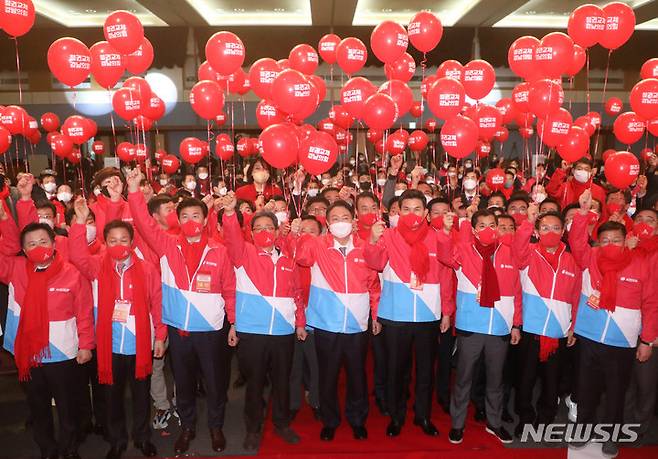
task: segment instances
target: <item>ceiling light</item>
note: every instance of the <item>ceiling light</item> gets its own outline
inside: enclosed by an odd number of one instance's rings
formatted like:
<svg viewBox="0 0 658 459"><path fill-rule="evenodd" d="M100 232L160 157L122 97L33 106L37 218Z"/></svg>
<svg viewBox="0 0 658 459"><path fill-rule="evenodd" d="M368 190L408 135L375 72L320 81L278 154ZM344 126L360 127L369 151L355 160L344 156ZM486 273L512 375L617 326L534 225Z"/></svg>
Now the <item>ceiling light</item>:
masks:
<svg viewBox="0 0 658 459"><path fill-rule="evenodd" d="M186 0L189 5L196 10L199 15L211 26L252 25L312 25L310 1L306 0L287 0L286 2L277 2L279 6L273 8L271 5L269 9L253 8L235 8L225 11L216 7L218 2L215 0ZM284 7L280 6L283 3Z"/></svg>
<svg viewBox="0 0 658 459"><path fill-rule="evenodd" d="M274 12L280 13L285 12L285 8L274 8Z"/></svg>
<svg viewBox="0 0 658 459"><path fill-rule="evenodd" d="M106 10L93 8L86 8L79 11L72 9L68 9L61 4L74 3L58 0L40 0L34 2L36 12L42 16L46 17L66 27L97 27L103 25L106 18L113 10ZM136 0L123 1L123 3L134 7L130 11L135 14L144 26L168 26L165 22L146 8L138 4ZM72 24L71 16L75 16L76 20Z"/></svg>
<svg viewBox="0 0 658 459"><path fill-rule="evenodd" d="M377 0L359 0L357 3L352 25L357 26L374 26L386 20L393 21L403 25L406 25L418 9L408 7L409 5L404 3L397 8L381 8L381 3ZM477 5L484 2L484 0L443 0L441 3L441 12L431 8L422 8L423 11L433 11L438 16L445 27L453 26L458 20Z"/></svg>
<svg viewBox="0 0 658 459"><path fill-rule="evenodd" d="M245 9L243 8L234 8L233 11L237 13L244 13L245 11Z"/></svg>

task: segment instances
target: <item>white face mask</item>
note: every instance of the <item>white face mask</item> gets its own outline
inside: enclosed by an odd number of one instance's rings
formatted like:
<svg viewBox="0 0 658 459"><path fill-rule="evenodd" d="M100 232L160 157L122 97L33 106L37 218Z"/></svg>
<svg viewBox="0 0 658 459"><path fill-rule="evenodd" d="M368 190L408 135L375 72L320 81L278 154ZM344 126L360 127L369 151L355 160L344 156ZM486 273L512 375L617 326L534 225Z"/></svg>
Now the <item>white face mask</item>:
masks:
<svg viewBox="0 0 658 459"><path fill-rule="evenodd" d="M227 187L220 187L218 191L219 195L224 196L227 194Z"/></svg>
<svg viewBox="0 0 658 459"><path fill-rule="evenodd" d="M325 186L329 186L332 182L333 181L329 178L323 178L321 181L321 183Z"/></svg>
<svg viewBox="0 0 658 459"><path fill-rule="evenodd" d="M398 189L394 191L394 195L397 197L401 196L404 192L406 190L400 189Z"/></svg>
<svg viewBox="0 0 658 459"><path fill-rule="evenodd" d="M166 186L168 182L168 179L160 179L159 182L161 186Z"/></svg>
<svg viewBox="0 0 658 459"><path fill-rule="evenodd" d="M464 166L467 169L473 168L471 167L473 166L472 163L465 163Z"/></svg>
<svg viewBox="0 0 658 459"><path fill-rule="evenodd" d="M430 185L435 183L434 178L430 177L426 177L426 179L425 180L427 184L431 184Z"/></svg>
<svg viewBox="0 0 658 459"><path fill-rule="evenodd" d="M59 192L57 195L57 199L62 202L67 203L71 200L72 196L72 194L68 192Z"/></svg>
<svg viewBox="0 0 658 459"><path fill-rule="evenodd" d="M477 181L476 180L471 178L468 178L463 181L463 186L465 190L467 190L471 191L475 189L477 185Z"/></svg>
<svg viewBox="0 0 658 459"><path fill-rule="evenodd" d="M54 223L52 220L45 218L39 218L38 222L44 224L46 224L51 227L49 228L54 228Z"/></svg>
<svg viewBox="0 0 658 459"><path fill-rule="evenodd" d="M57 187L56 183L52 182L48 182L43 185L44 190L49 193L53 193L55 192Z"/></svg>
<svg viewBox="0 0 658 459"><path fill-rule="evenodd" d="M97 229L95 225L86 225L86 239L88 244L90 244L96 239Z"/></svg>
<svg viewBox="0 0 658 459"><path fill-rule="evenodd" d="M433 199L433 197L429 195L424 195L426 203L427 203Z"/></svg>
<svg viewBox="0 0 658 459"><path fill-rule="evenodd" d="M353 158L352 157L349 161L350 165L354 166L356 164L356 160Z"/></svg>
<svg viewBox="0 0 658 459"><path fill-rule="evenodd" d="M196 185L196 181L189 181L185 183L185 188L189 190L195 190L197 183Z"/></svg>
<svg viewBox="0 0 658 459"><path fill-rule="evenodd" d="M281 225L287 221L288 221L288 213L283 211L279 211L281 212L276 212L275 215L278 221L278 224Z"/></svg>
<svg viewBox="0 0 658 459"><path fill-rule="evenodd" d="M398 226L399 218L399 214L397 215L389 216L389 223L391 228L394 228Z"/></svg>
<svg viewBox="0 0 658 459"><path fill-rule="evenodd" d="M575 170L573 173L574 179L580 183L585 183L589 180L590 176L589 172L585 170Z"/></svg>
<svg viewBox="0 0 658 459"><path fill-rule="evenodd" d="M93 190L93 194L96 196L99 196L101 194L101 190L100 188L96 188Z"/></svg>
<svg viewBox="0 0 658 459"><path fill-rule="evenodd" d="M565 224L565 229L568 233L570 230L572 225L572 221L570 221Z"/></svg>
<svg viewBox="0 0 658 459"><path fill-rule="evenodd" d="M269 178L269 172L265 170L261 170L263 171L257 171L253 173L253 178L254 182L261 184L266 183Z"/></svg>
<svg viewBox="0 0 658 459"><path fill-rule="evenodd" d="M380 187L385 185L386 183L386 179L384 178L378 178L377 181L377 185L380 186Z"/></svg>
<svg viewBox="0 0 658 459"><path fill-rule="evenodd" d="M307 195L310 197L315 197L318 195L319 189L315 188L309 188L307 191Z"/></svg>
<svg viewBox="0 0 658 459"><path fill-rule="evenodd" d="M203 173L198 173L197 175L199 179L204 180L208 178L208 173L202 172Z"/></svg>
<svg viewBox="0 0 658 459"><path fill-rule="evenodd" d="M540 203L544 201L547 197L548 196L544 193L536 193L534 199L535 202Z"/></svg>
<svg viewBox="0 0 658 459"><path fill-rule="evenodd" d="M346 237L352 233L352 222L336 222L329 225L329 230L331 234L337 238L342 238Z"/></svg>
<svg viewBox="0 0 658 459"><path fill-rule="evenodd" d="M447 175L452 178L452 177L456 177L457 175L457 173L455 172L448 172Z"/></svg>

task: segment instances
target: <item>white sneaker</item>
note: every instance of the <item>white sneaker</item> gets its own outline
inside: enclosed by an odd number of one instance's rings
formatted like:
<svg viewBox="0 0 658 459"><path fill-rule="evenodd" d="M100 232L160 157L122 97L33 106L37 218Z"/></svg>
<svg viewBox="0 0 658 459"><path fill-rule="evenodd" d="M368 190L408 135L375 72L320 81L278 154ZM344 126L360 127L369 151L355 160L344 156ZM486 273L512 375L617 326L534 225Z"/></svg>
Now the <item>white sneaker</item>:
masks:
<svg viewBox="0 0 658 459"><path fill-rule="evenodd" d="M575 423L577 420L577 404L571 400L571 396L569 394L565 399L565 403L568 409L568 420Z"/></svg>

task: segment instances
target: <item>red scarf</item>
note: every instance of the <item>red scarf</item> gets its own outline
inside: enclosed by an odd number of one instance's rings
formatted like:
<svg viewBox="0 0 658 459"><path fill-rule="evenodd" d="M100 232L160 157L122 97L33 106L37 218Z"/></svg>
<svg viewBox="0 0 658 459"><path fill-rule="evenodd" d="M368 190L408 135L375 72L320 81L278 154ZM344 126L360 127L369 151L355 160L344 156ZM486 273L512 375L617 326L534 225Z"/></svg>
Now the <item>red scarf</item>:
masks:
<svg viewBox="0 0 658 459"><path fill-rule="evenodd" d="M404 225L399 225L395 228L403 238L407 244L411 246L410 258L411 270L416 276L420 283L424 283L427 274L429 270L429 253L427 247L423 242L429 230L429 226L423 222L417 229L413 230Z"/></svg>
<svg viewBox="0 0 658 459"><path fill-rule="evenodd" d="M658 235L653 235L645 240L640 240L636 248L638 250L643 253L647 255L654 253L658 248Z"/></svg>
<svg viewBox="0 0 658 459"><path fill-rule="evenodd" d="M548 337L549 336L540 335L539 339L540 343L539 352L539 358L540 362L546 362L550 356L558 350L559 346L559 339ZM559 258L561 254L565 249L565 244L561 242L556 251L553 253L548 252L544 246L540 244L536 244L539 248L539 252L551 266L554 271L557 271L558 267Z"/></svg>
<svg viewBox="0 0 658 459"><path fill-rule="evenodd" d="M541 244L537 244L538 249L539 247L539 252L546 260L550 265L554 271L557 271L559 258L561 254L566 247L564 243L560 242L560 244L557 248L555 252L553 253L548 252L545 247Z"/></svg>
<svg viewBox="0 0 658 459"><path fill-rule="evenodd" d="M204 250L207 245L208 238L206 233L202 231L200 241L192 243L188 242L187 238L182 235L179 240L181 245L181 250L184 257L187 269L191 280L194 273L197 269L201 260Z"/></svg>
<svg viewBox="0 0 658 459"><path fill-rule="evenodd" d="M619 279L619 272L626 268L632 262L632 252L624 249L619 257L609 257L599 248L597 259L597 265L603 277L601 282L599 308L608 310L614 312L616 307L617 293L617 286Z"/></svg>
<svg viewBox="0 0 658 459"><path fill-rule="evenodd" d="M98 376L100 384L113 384L112 361L112 317L119 290L116 268L116 262L109 255L105 254L98 277L98 316L96 330L98 370ZM129 269L133 270L132 277L132 290L131 309L135 317L136 345L135 379L145 379L152 371L151 335L150 316L144 284L145 280L142 262L133 251L131 255L132 265Z"/></svg>
<svg viewBox="0 0 658 459"><path fill-rule="evenodd" d="M5 184L4 188L0 192L0 200L4 209L6 214L9 216L13 215L12 214L8 205L7 200L9 196L9 187Z"/></svg>
<svg viewBox="0 0 658 459"><path fill-rule="evenodd" d="M479 306L493 308L495 302L500 300L500 291L498 281L493 262L493 257L498 245L495 243L484 246L479 240L475 239L474 246L483 259L482 266L480 296Z"/></svg>
<svg viewBox="0 0 658 459"><path fill-rule="evenodd" d="M60 256L56 254L54 259L50 266L42 271L36 271L36 266L30 260L26 261L26 271L28 280L21 308L20 318L14 346L14 354L20 381L26 381L30 379L30 369L41 365L42 359L50 356L49 345L48 281L61 272L62 262Z"/></svg>

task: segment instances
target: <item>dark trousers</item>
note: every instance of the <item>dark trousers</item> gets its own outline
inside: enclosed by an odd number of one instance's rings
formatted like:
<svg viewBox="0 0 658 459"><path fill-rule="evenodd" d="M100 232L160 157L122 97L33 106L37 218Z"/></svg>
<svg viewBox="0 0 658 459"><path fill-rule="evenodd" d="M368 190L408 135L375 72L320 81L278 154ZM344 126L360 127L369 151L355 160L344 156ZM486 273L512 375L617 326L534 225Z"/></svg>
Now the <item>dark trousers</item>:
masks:
<svg viewBox="0 0 658 459"><path fill-rule="evenodd" d="M383 331L388 359L387 374L387 407L393 421L403 424L405 419L406 411L406 398L404 394L405 380L405 375L410 362L415 359L416 370L415 399L414 410L416 419L429 419L431 415L431 409L435 352L439 326L438 321L411 323L392 323L386 320L383 324Z"/></svg>
<svg viewBox="0 0 658 459"><path fill-rule="evenodd" d="M373 374L374 378L374 393L376 398L382 401L386 400L387 367L387 360L386 345L384 340L384 336L381 334L371 336L374 368Z"/></svg>
<svg viewBox="0 0 658 459"><path fill-rule="evenodd" d="M197 413L196 406L197 375L199 369L205 383L208 418L208 428L222 428L224 421L229 373L229 353L227 340L229 324L225 322L221 330L206 332L191 332L186 336L181 336L178 329L169 326L169 345L170 359L176 387L176 396L177 408L183 428L195 430Z"/></svg>
<svg viewBox="0 0 658 459"><path fill-rule="evenodd" d="M629 383L635 357L636 349L617 347L603 344L578 336L580 344L579 353L578 410L577 422L583 424L591 424L596 422L614 424L623 422L625 396ZM596 420L601 394L605 391L606 395L601 419Z"/></svg>
<svg viewBox="0 0 658 459"><path fill-rule="evenodd" d="M540 342L539 335L523 332L521 340L517 346L518 366L518 374L516 392L516 412L519 416L519 422L523 424L536 422L547 424L553 422L559 405L557 399L561 365L563 353L566 347L566 338L559 340L559 346L557 351L548 357L547 361L539 362ZM533 406L533 391L538 378L541 382L541 391L536 410Z"/></svg>
<svg viewBox="0 0 658 459"><path fill-rule="evenodd" d="M626 419L630 418L631 422L641 424L639 431L646 434L650 426L655 411L658 380L658 352L654 349L649 360L642 362L634 360L632 377L626 400L626 407L628 415Z"/></svg>
<svg viewBox="0 0 658 459"><path fill-rule="evenodd" d="M439 333L438 344L438 364L436 370L436 393L437 401L441 404L450 404L450 379L452 364L452 355L454 347L455 337L451 328L444 333Z"/></svg>
<svg viewBox="0 0 658 459"><path fill-rule="evenodd" d="M368 413L368 393L365 367L368 339L367 332L348 334L329 332L315 328L315 341L319 367L320 413L324 427L336 428L340 423L340 410L337 389L338 380L341 367L345 367L347 379L347 389L345 407L345 416L350 426L364 426Z"/></svg>
<svg viewBox="0 0 658 459"><path fill-rule="evenodd" d="M42 457L56 453L63 455L75 453L77 449L76 431L78 412L76 393L80 386L79 378L80 374L75 358L67 361L52 363L47 363L31 369L30 380L25 383L28 403L33 424L34 438L40 449ZM55 398L59 429L58 440L55 439L53 416L51 402L51 398Z"/></svg>
<svg viewBox="0 0 658 459"><path fill-rule="evenodd" d="M112 354L112 363L113 384L104 386L107 405L107 425L108 440L113 447L126 447L128 440L125 407L125 393L126 385L130 386L132 411L132 438L135 443L142 443L150 438L150 376L142 380L136 380L135 375L135 369L136 359L135 355Z"/></svg>
<svg viewBox="0 0 658 459"><path fill-rule="evenodd" d="M92 359L88 362L79 366L81 387L78 393L79 397L78 402L80 413L78 423L83 435L92 425L105 426L107 414L106 407L106 395L104 390L98 382L97 361L95 349L92 353Z"/></svg>
<svg viewBox="0 0 658 459"><path fill-rule="evenodd" d="M312 331L307 334L307 338L303 341L295 340L293 359L290 377L290 409L296 411L300 409L302 404L302 385L308 392L308 402L312 408L319 409L319 369L315 344L315 337Z"/></svg>
<svg viewBox="0 0 658 459"><path fill-rule="evenodd" d="M252 433L260 432L264 418L263 391L268 375L272 385L272 416L273 424L278 428L288 427L290 420L290 375L295 342L295 335L268 335L244 333L239 333L239 342L237 350L238 361L240 370L246 381L246 387L244 413L247 432Z"/></svg>

